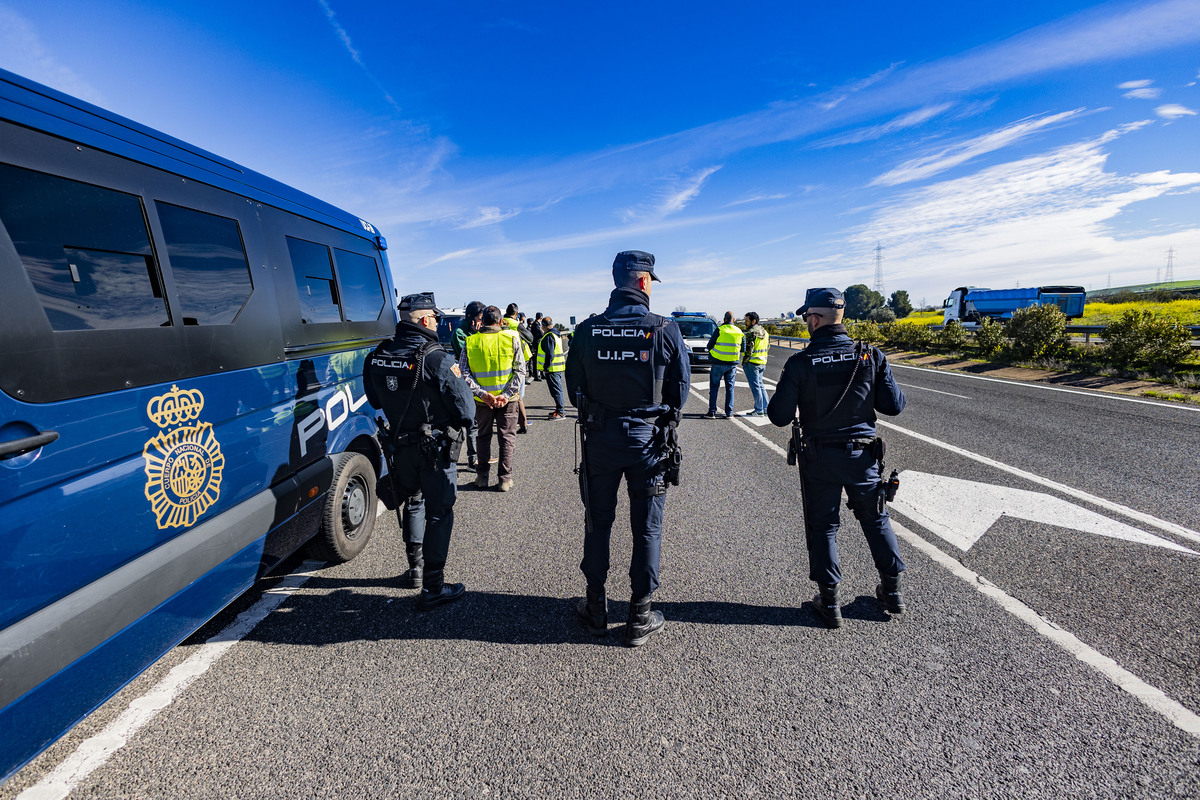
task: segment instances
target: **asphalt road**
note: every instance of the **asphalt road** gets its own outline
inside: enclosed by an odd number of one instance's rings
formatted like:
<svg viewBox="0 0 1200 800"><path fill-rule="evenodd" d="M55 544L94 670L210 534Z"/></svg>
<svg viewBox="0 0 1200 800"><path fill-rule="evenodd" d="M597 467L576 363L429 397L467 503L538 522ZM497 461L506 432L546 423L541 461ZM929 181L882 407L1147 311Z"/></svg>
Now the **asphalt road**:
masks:
<svg viewBox="0 0 1200 800"><path fill-rule="evenodd" d="M1050 523L1004 514L965 551L920 523L925 507L894 513L907 563L908 614L889 621L872 597L876 578L857 522L843 513L844 629L828 632L803 604L813 596L798 522L796 476L780 456L787 432L749 420L702 420L706 401L693 396L681 432L686 450L683 484L668 494L660 589L654 600L669 620L664 632L636 651L621 647L629 551L624 497L614 533L609 637L594 639L573 619L572 604L584 589L580 571L582 512L573 475L573 423L538 421L518 441L514 492L478 492L463 471L448 576L467 583L469 595L455 605L420 614L397 580L405 561L394 515L384 514L364 555L348 564L316 570L295 589L266 580L2 787L0 796L141 797L483 797L1200 797L1200 580L1196 555L1077 528L1089 512L1195 551L1200 413L1190 409L897 368L910 407L886 429L889 467L901 469L901 493L947 477L970 482L957 502L965 526L985 500L1015 489L1053 497L1033 506L1058 509ZM208 641L263 599L282 604L165 701L146 695L213 647ZM112 727L132 709L163 707L125 735ZM550 409L544 383L536 383L527 397L534 420ZM790 351L773 348L767 378L775 378ZM737 408L749 408L749 391L741 388Z"/></svg>

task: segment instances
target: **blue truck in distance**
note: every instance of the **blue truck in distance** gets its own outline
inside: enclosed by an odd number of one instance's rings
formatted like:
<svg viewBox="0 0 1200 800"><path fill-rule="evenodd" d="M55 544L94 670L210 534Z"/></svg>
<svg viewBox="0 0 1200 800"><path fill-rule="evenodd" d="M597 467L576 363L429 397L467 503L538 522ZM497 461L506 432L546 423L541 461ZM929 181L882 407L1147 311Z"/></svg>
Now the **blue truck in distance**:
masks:
<svg viewBox="0 0 1200 800"><path fill-rule="evenodd" d="M1086 294L1084 287L1059 285L995 290L979 287L957 287L944 302L944 324L955 322L962 324L978 324L988 317L1000 323L1006 321L1019 309L1042 305L1056 305L1068 319L1075 319L1083 316Z"/></svg>

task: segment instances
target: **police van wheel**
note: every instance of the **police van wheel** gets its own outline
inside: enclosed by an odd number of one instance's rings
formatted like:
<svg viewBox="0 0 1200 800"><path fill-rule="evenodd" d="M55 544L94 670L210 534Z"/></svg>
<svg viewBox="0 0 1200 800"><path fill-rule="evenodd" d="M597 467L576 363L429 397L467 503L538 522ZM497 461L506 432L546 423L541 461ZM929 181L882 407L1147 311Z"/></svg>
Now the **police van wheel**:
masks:
<svg viewBox="0 0 1200 800"><path fill-rule="evenodd" d="M360 453L346 452L335 456L333 481L327 497L320 531L308 544L309 553L316 558L329 562L340 563L353 559L364 549L373 532L377 500L375 494L376 476L371 462Z"/></svg>

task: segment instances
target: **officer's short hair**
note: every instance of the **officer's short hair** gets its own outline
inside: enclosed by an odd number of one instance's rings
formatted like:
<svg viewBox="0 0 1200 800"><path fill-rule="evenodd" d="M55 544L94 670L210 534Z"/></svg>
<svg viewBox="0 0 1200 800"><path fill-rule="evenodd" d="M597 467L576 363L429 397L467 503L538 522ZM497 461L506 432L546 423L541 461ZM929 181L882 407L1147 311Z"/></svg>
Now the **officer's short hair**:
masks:
<svg viewBox="0 0 1200 800"><path fill-rule="evenodd" d="M756 324L760 321L760 317L755 311L750 311L745 314L746 318Z"/></svg>
<svg viewBox="0 0 1200 800"><path fill-rule="evenodd" d="M519 310L517 303L509 303L505 312L505 316L512 316L516 314Z"/></svg>
<svg viewBox="0 0 1200 800"><path fill-rule="evenodd" d="M482 322L484 326L492 326L500 324L504 316L500 309L496 306L487 306L484 310L482 316Z"/></svg>
<svg viewBox="0 0 1200 800"><path fill-rule="evenodd" d="M734 318L731 311L727 311L724 315L723 320L723 324L731 324Z"/></svg>
<svg viewBox="0 0 1200 800"><path fill-rule="evenodd" d="M553 320L549 317L543 317L541 321L542 328L549 329L553 326Z"/></svg>
<svg viewBox="0 0 1200 800"><path fill-rule="evenodd" d="M487 306L482 301L470 301L465 308L465 315L468 320L471 320L479 317Z"/></svg>

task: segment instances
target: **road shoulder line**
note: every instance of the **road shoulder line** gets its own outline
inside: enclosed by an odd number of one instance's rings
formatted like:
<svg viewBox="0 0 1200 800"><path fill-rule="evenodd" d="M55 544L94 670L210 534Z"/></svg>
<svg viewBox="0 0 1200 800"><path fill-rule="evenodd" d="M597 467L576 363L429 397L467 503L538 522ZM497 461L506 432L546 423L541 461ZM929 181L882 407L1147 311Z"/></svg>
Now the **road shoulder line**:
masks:
<svg viewBox="0 0 1200 800"><path fill-rule="evenodd" d="M892 519L892 526L897 535L981 593L993 600L1005 611L1033 628L1036 632L1093 669L1119 688L1127 692L1148 708L1164 717L1175 726L1195 738L1200 739L1200 717L1162 691L1120 666L1116 661L1085 644L1073 634L1056 625L1019 600L968 568L956 559Z"/></svg>

